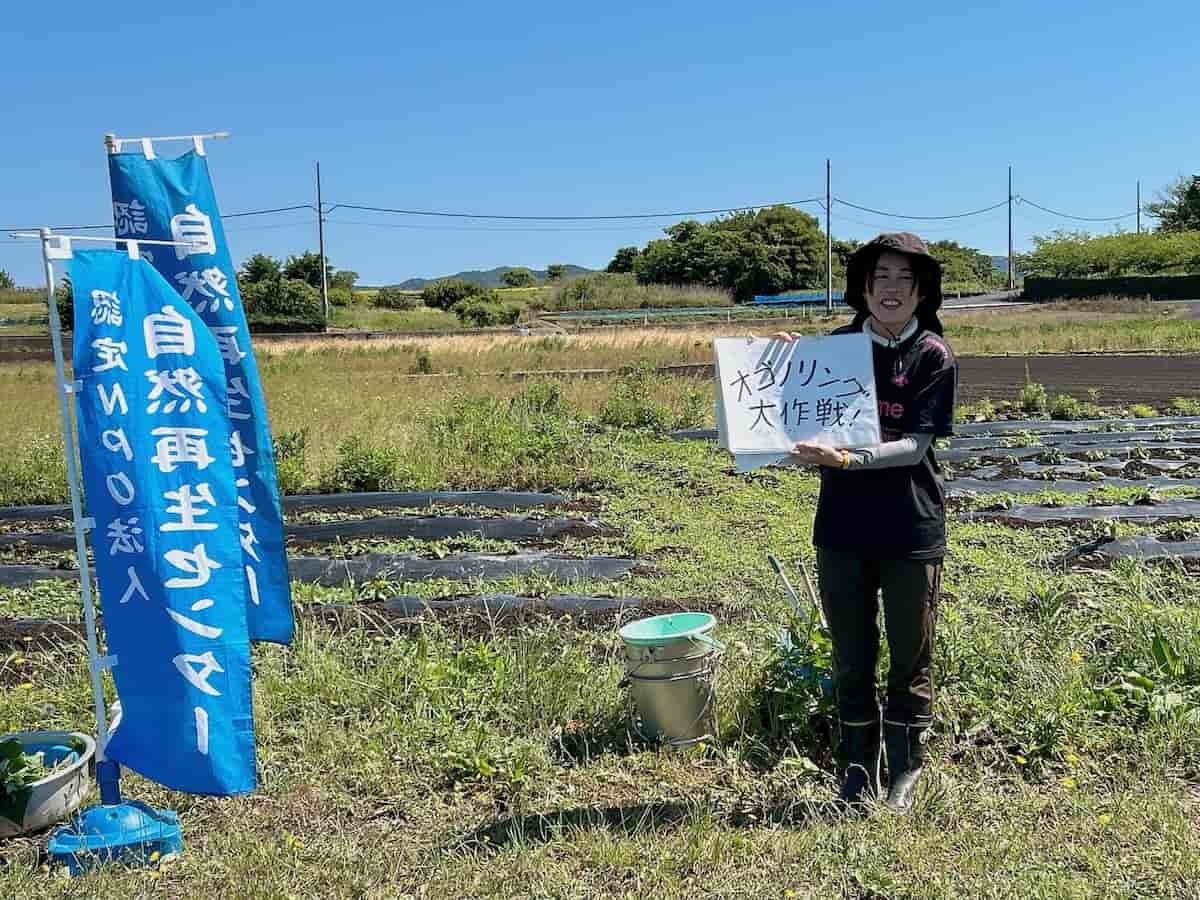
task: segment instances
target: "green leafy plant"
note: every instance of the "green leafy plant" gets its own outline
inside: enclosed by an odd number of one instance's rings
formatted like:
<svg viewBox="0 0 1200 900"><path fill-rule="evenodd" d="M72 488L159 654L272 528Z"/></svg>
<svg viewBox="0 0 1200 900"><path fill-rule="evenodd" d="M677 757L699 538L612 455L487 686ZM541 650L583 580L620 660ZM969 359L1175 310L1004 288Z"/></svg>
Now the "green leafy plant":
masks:
<svg viewBox="0 0 1200 900"><path fill-rule="evenodd" d="M1047 394L1044 386L1039 383L1028 380L1028 375L1019 395L1019 401L1022 410L1027 413L1044 414L1047 408Z"/></svg>
<svg viewBox="0 0 1200 900"><path fill-rule="evenodd" d="M57 770L71 764L75 760L69 754L56 764L46 765L43 752L27 753L19 740L10 739L0 742L0 815L19 825L23 821L28 803L32 795L32 787L52 774ZM82 744L75 739L69 744L77 753L83 750Z"/></svg>
<svg viewBox="0 0 1200 900"><path fill-rule="evenodd" d="M283 494L300 494L306 475L306 457L308 434L307 427L298 430L283 432L274 436L274 444L278 483Z"/></svg>
<svg viewBox="0 0 1200 900"><path fill-rule="evenodd" d="M422 294L415 292L407 291L391 286L387 286L378 290L371 299L371 305L377 308L397 310L410 310L420 308L423 304Z"/></svg>

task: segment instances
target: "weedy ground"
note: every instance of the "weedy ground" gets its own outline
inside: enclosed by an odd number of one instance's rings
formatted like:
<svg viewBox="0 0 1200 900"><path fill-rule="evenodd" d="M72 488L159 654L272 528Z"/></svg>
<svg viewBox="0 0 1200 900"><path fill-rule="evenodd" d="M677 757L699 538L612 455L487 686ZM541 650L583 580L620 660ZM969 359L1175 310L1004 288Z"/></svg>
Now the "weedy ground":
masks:
<svg viewBox="0 0 1200 900"><path fill-rule="evenodd" d="M653 567L620 583L560 584L538 576L486 583L369 584L333 589L296 586L296 601L359 603L398 592L436 598L468 590L540 595L568 588L714 612L727 648L719 673L719 739L679 752L646 746L629 733L621 647L615 617L424 620L388 631L333 627L302 616L294 646L253 649L260 788L249 798L211 799L170 793L129 774L122 783L129 796L181 812L187 852L157 870L109 870L68 882L45 870L45 835L0 843L0 897L148 896L267 897L1192 897L1200 876L1200 589L1182 566L1123 563L1104 570L1064 569L1060 554L1094 535L1097 527L1024 529L953 521L936 651L938 720L928 775L913 814L845 819L833 810L828 703L812 685L791 679L777 637L796 617L766 562L772 552L791 568L808 560L817 481L801 469L732 474L727 457L708 443L669 441L664 431L712 417L707 387L640 374L602 381L502 385L477 379L423 393L340 354L287 354L262 360L284 475L296 489L427 486L552 488L590 499L619 536L562 542L562 554L617 553L645 559ZM42 367L0 371L0 492L8 503L59 499L63 483L50 378ZM94 728L82 645L0 650L0 728ZM69 582L0 591L0 615L78 618L77 597Z"/></svg>

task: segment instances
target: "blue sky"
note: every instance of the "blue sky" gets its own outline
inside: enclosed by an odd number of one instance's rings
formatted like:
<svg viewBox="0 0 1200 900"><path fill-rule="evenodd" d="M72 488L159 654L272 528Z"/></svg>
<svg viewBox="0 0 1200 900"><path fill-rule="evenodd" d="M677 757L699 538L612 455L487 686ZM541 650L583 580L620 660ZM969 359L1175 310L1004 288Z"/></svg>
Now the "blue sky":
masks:
<svg viewBox="0 0 1200 900"><path fill-rule="evenodd" d="M598 215L717 208L823 195L825 157L833 158L833 195L864 206L908 214L941 215L987 207L1006 197L1006 166L1014 165L1014 191L1045 206L1087 217L1133 212L1137 178L1147 198L1179 174L1199 172L1200 5L1185 0L1106 10L1093 3L1009 3L1003 11L964 8L964 4L831 4L819 10L772 2L646 4L637 9L556 3L402 4L372 0L339 3L213 0L138 7L69 0L49 7L17 2L5 11L4 116L0 118L0 225L99 223L110 219L102 134L140 135L225 129L234 135L209 153L219 201L225 213L312 202L314 161L321 160L326 201L411 209L526 215ZM326 240L333 265L356 270L367 285L505 264L543 267L552 261L602 267L621 244L643 244L671 222L521 223L402 217L339 209L330 214ZM835 205L834 236L860 238L899 226L1003 254L1008 239L1005 211L947 223L889 219ZM235 259L260 251L282 256L317 246L313 216L298 212L227 222ZM35 244L0 241L0 265L29 285L41 276ZM1023 205L1015 217L1016 244L1071 223Z"/></svg>

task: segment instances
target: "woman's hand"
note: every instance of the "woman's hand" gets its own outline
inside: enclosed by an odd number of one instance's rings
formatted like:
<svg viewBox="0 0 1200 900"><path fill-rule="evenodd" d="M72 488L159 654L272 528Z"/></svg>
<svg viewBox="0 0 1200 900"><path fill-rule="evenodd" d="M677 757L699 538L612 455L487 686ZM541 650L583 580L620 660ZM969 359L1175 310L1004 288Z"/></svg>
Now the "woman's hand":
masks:
<svg viewBox="0 0 1200 900"><path fill-rule="evenodd" d="M803 441L795 444L790 451L790 459L794 464L805 465L820 465L835 468L841 468L843 464L843 451L820 443Z"/></svg>
<svg viewBox="0 0 1200 900"><path fill-rule="evenodd" d="M803 335L799 333L793 333L785 331L781 331L771 335L771 340L778 340L787 343L800 339Z"/></svg>

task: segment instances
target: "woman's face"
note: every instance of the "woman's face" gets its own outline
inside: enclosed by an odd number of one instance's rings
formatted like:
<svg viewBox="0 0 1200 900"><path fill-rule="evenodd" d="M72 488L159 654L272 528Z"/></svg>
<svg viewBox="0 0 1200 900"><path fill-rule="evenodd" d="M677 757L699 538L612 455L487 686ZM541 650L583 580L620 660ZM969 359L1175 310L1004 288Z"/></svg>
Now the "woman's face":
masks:
<svg viewBox="0 0 1200 900"><path fill-rule="evenodd" d="M894 333L902 329L914 315L920 300L919 289L910 258L904 254L891 251L881 253L875 265L872 278L868 278L866 289L866 300L869 311L876 321Z"/></svg>

